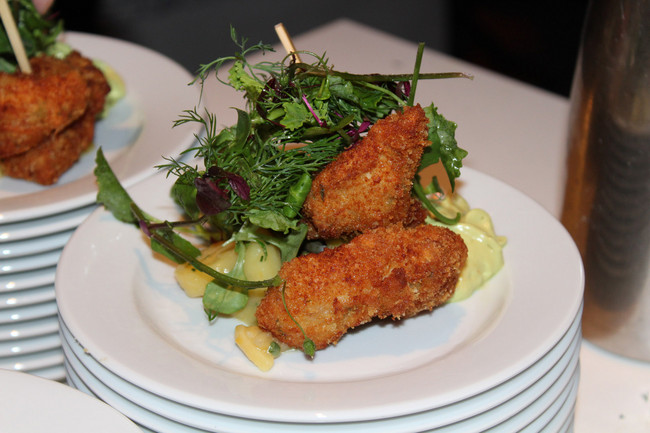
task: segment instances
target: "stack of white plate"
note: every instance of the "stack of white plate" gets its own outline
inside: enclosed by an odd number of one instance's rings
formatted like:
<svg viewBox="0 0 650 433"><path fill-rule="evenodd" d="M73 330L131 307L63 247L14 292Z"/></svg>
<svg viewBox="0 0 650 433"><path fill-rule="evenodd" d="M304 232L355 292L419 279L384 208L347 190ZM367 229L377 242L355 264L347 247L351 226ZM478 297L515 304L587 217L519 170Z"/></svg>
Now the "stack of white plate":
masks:
<svg viewBox="0 0 650 433"><path fill-rule="evenodd" d="M64 246L77 226L95 209L96 185L93 173L95 153L94 149L85 154L54 186L46 187L24 181L0 176L0 368L25 371L51 379L64 379L63 356L59 334L54 288L55 270ZM163 156L174 156L191 145L199 128L195 126L171 129L172 122L185 110L195 106L199 98L198 89L187 86L192 76L176 63L148 49L114 39L77 33L65 34L65 41L85 55L105 61L119 73L126 86L126 96L96 126L95 145L102 148L107 159L124 185L132 185L156 173L155 165L164 162Z"/></svg>
<svg viewBox="0 0 650 433"><path fill-rule="evenodd" d="M65 377L63 366L63 355L58 331L57 312L54 289L55 270L63 247L76 227L95 209L94 204L58 214L30 220L0 225L0 368L26 371L46 378L61 379Z"/></svg>
<svg viewBox="0 0 650 433"><path fill-rule="evenodd" d="M571 431L579 374L580 323L583 285L582 267L578 251L561 225L534 202L506 184L466 168L459 191L474 206L490 211L497 231L508 238L504 269L470 298L400 322L383 321L364 326L346 335L337 346L317 352L313 361L297 351L283 353L269 372L262 373L246 360L233 341L236 319L220 318L210 325L202 312L200 299L188 299L174 281L172 264L154 257L137 228L117 222L101 208L79 227L64 250L57 273L56 286L68 383L107 402L145 429L157 432L263 432L267 431L406 432L422 431L455 432L499 431L560 432ZM154 216L171 220L179 217L168 195L171 180L157 175L129 189L136 202Z"/></svg>

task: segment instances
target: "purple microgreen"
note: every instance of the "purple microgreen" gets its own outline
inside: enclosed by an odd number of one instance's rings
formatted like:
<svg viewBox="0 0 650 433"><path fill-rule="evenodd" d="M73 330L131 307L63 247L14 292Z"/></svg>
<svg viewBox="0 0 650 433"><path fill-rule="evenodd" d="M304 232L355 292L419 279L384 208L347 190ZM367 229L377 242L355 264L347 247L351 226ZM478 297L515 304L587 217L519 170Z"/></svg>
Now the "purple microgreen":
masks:
<svg viewBox="0 0 650 433"><path fill-rule="evenodd" d="M215 181L209 178L201 177L195 178L195 186L197 190L196 203L201 212L207 215L215 215L227 209L231 206L227 193L224 189L220 188Z"/></svg>
<svg viewBox="0 0 650 433"><path fill-rule="evenodd" d="M234 173L226 172L227 179L229 184L232 189L242 200L246 201L250 201L250 187L243 177L239 175Z"/></svg>
<svg viewBox="0 0 650 433"><path fill-rule="evenodd" d="M358 128L347 131L347 133L352 139L353 143L359 140L360 139L360 135L364 132L370 127L371 123L370 121L366 120L360 124Z"/></svg>
<svg viewBox="0 0 650 433"><path fill-rule="evenodd" d="M151 237L151 233L148 225L146 220L140 219L138 222L139 226L141 230L147 237Z"/></svg>
<svg viewBox="0 0 650 433"><path fill-rule="evenodd" d="M400 83L401 84L399 87L404 96L409 97L411 93L411 84L409 81L405 81Z"/></svg>
<svg viewBox="0 0 650 433"><path fill-rule="evenodd" d="M302 94L302 99L305 104L317 122L319 126L324 127L326 126L326 122L321 120L317 115L313 108L309 102L305 94Z"/></svg>
<svg viewBox="0 0 650 433"><path fill-rule="evenodd" d="M227 198L227 194L225 190L217 186L223 182L227 182L230 187L243 201L250 201L250 188L244 178L238 174L226 171L217 166L211 166L203 177L205 179L209 179L214 182L215 186L212 188L217 188L225 194L225 198Z"/></svg>
<svg viewBox="0 0 650 433"><path fill-rule="evenodd" d="M210 166L204 176L202 177L210 178L216 181L216 182L220 182L226 178L226 171L220 167L218 166Z"/></svg>

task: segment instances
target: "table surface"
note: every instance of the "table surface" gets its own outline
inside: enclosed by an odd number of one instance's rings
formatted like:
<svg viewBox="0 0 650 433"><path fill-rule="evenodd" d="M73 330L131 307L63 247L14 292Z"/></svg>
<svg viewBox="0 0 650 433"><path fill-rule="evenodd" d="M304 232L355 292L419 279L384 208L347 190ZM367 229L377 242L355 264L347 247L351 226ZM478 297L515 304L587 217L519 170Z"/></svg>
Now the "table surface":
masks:
<svg viewBox="0 0 650 433"><path fill-rule="evenodd" d="M429 72L461 71L473 75L475 79L453 79L422 81L418 84L416 101L429 104L432 100L446 118L458 122L457 137L460 146L470 152L463 165L481 171L506 182L530 196L556 217L560 215L563 193L569 101L565 98L431 50L425 50L421 70ZM581 380L576 410L575 433L608 432L650 432L650 364L623 359L585 342L581 350ZM416 44L346 19L341 19L293 38L296 48L321 54L325 51L335 69L361 73L373 72L392 73L412 72L417 49ZM234 111L223 107L241 106L241 97L215 90L216 85L205 88L205 101L218 101L214 106L207 102L208 108L217 115L220 124L234 123Z"/></svg>

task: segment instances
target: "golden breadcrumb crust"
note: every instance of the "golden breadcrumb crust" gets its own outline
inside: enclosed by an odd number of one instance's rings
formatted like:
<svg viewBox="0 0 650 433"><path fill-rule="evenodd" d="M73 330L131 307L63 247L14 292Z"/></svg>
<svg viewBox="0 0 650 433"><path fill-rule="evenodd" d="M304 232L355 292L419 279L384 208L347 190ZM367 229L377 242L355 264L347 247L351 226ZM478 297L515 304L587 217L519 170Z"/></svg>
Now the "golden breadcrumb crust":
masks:
<svg viewBox="0 0 650 433"><path fill-rule="evenodd" d="M30 59L33 70L32 74L0 74L0 167L5 175L37 182L44 185L54 184L68 168L77 161L83 151L89 147L94 137L94 126L97 115L102 111L106 96L110 89L104 75L89 60L75 51L62 60L48 56L41 56Z"/></svg>
<svg viewBox="0 0 650 433"><path fill-rule="evenodd" d="M327 249L320 253L301 256L283 264L279 274L286 284L270 288L257 309L256 316L260 327L268 331L278 340L292 347L302 348L303 335L285 310L282 299L283 293L289 311L318 349L334 344L350 329L368 322L374 318L406 318L426 310L430 310L448 300L452 295L467 257L467 248L460 236L448 229L425 224L409 229L397 224L367 232L334 249Z"/></svg>
<svg viewBox="0 0 650 433"><path fill-rule="evenodd" d="M343 152L314 178L311 190L303 206L302 212L310 226L308 237L328 239L353 236L365 231L395 223L408 225L423 223L426 213L419 202L411 197L412 185L424 148L429 145L427 124L428 120L420 105L413 107L404 107L403 112L397 112L377 122L357 145Z"/></svg>

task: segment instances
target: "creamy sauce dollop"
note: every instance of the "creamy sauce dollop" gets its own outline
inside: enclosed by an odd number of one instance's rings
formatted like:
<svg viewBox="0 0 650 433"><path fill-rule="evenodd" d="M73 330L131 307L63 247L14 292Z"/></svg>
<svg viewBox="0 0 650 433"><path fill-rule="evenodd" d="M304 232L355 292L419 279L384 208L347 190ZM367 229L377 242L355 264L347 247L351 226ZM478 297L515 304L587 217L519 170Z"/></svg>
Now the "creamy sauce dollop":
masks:
<svg viewBox="0 0 650 433"><path fill-rule="evenodd" d="M485 211L478 208L471 208L465 199L457 193L439 200L434 200L445 215L451 216L461 213L460 222L454 225L446 225L432 218L427 218L427 223L446 227L459 234L463 239L468 249L468 256L466 265L462 271L454 294L448 302L458 302L469 297L495 275L504 266L503 249L508 241L505 237L496 235L491 216Z"/></svg>

